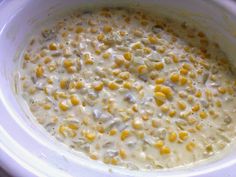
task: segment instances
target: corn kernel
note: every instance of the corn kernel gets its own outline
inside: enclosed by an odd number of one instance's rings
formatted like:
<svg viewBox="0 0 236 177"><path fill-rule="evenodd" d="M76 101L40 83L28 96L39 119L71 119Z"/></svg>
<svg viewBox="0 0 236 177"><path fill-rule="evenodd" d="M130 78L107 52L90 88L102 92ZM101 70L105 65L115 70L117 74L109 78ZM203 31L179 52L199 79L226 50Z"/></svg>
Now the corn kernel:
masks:
<svg viewBox="0 0 236 177"><path fill-rule="evenodd" d="M179 81L180 83L180 85L185 85L187 82L188 81L186 77L182 76L184 77L180 77Z"/></svg>
<svg viewBox="0 0 236 177"><path fill-rule="evenodd" d="M69 59L65 59L63 64L65 68L69 68L69 67L73 66L73 61Z"/></svg>
<svg viewBox="0 0 236 177"><path fill-rule="evenodd" d="M163 154L161 155L166 154L170 154L170 148L165 146L162 146L160 150L160 154Z"/></svg>
<svg viewBox="0 0 236 177"><path fill-rule="evenodd" d="M192 69L191 65L190 65L186 63L185 62L182 66L183 68L187 70L191 70Z"/></svg>
<svg viewBox="0 0 236 177"><path fill-rule="evenodd" d="M80 33L83 32L84 28L83 30L83 27L79 26L77 26L75 31L76 33Z"/></svg>
<svg viewBox="0 0 236 177"><path fill-rule="evenodd" d="M123 85L123 87L127 89L131 89L132 88L132 84L129 82L124 82Z"/></svg>
<svg viewBox="0 0 236 177"><path fill-rule="evenodd" d="M44 70L42 66L38 66L36 69L36 76L39 78L43 76L44 72Z"/></svg>
<svg viewBox="0 0 236 177"><path fill-rule="evenodd" d="M161 84L165 82L165 78L161 77L160 77L156 79L155 82L157 84Z"/></svg>
<svg viewBox="0 0 236 177"><path fill-rule="evenodd" d="M184 110L186 109L186 105L183 101L179 101L177 102L179 109Z"/></svg>
<svg viewBox="0 0 236 177"><path fill-rule="evenodd" d="M159 85L159 84L155 86L154 91L155 92L161 92L162 85Z"/></svg>
<svg viewBox="0 0 236 177"><path fill-rule="evenodd" d="M179 62L179 58L175 55L172 55L172 59L174 63L178 63Z"/></svg>
<svg viewBox="0 0 236 177"><path fill-rule="evenodd" d="M148 39L151 44L156 44L157 42L157 38L153 36L148 36Z"/></svg>
<svg viewBox="0 0 236 177"><path fill-rule="evenodd" d="M75 85L76 89L80 89L84 87L84 83L81 81L77 81L76 83L76 87Z"/></svg>
<svg viewBox="0 0 236 177"><path fill-rule="evenodd" d="M177 137L177 134L174 132L172 132L170 133L168 138L170 142L172 142L176 141Z"/></svg>
<svg viewBox="0 0 236 177"><path fill-rule="evenodd" d="M60 85L61 89L67 89L68 88L68 84L69 84L68 80L64 79L63 78L60 82Z"/></svg>
<svg viewBox="0 0 236 177"><path fill-rule="evenodd" d="M161 92L165 94L167 98L171 98L173 96L173 92L171 88L167 86L162 86L161 88Z"/></svg>
<svg viewBox="0 0 236 177"><path fill-rule="evenodd" d="M179 77L180 78L178 73L172 73L170 77L170 80L175 83L177 83L179 81Z"/></svg>
<svg viewBox="0 0 236 177"><path fill-rule="evenodd" d="M167 113L169 111L169 107L166 105L162 105L160 108L160 109L163 113Z"/></svg>
<svg viewBox="0 0 236 177"><path fill-rule="evenodd" d="M66 102L62 101L64 102L59 102L59 107L62 111L66 111L70 108L69 107Z"/></svg>
<svg viewBox="0 0 236 177"><path fill-rule="evenodd" d="M186 149L191 152L195 147L196 145L194 144L196 143L190 142L186 145Z"/></svg>
<svg viewBox="0 0 236 177"><path fill-rule="evenodd" d="M216 104L217 107L222 107L222 104L220 100L217 100L215 104Z"/></svg>
<svg viewBox="0 0 236 177"><path fill-rule="evenodd" d="M207 116L208 116L206 112L201 112L200 111L199 116L203 119L207 118Z"/></svg>
<svg viewBox="0 0 236 177"><path fill-rule="evenodd" d="M86 132L85 135L86 139L90 141L94 141L96 137L96 134L91 132Z"/></svg>
<svg viewBox="0 0 236 177"><path fill-rule="evenodd" d="M130 134L130 131L128 130L123 130L121 133L120 137L123 142L126 138L128 138Z"/></svg>
<svg viewBox="0 0 236 177"><path fill-rule="evenodd" d="M78 105L80 103L78 97L76 95L72 95L70 98L72 104L74 105Z"/></svg>
<svg viewBox="0 0 236 177"><path fill-rule="evenodd" d="M142 74L147 73L148 69L146 65L139 65L137 68L137 72L140 74Z"/></svg>
<svg viewBox="0 0 236 177"><path fill-rule="evenodd" d="M48 103L47 103L43 105L43 107L46 111L47 110L51 109L51 105Z"/></svg>
<svg viewBox="0 0 236 177"><path fill-rule="evenodd" d="M188 132L184 131L180 131L182 132L179 132L179 138L182 140L186 140L188 137Z"/></svg>
<svg viewBox="0 0 236 177"><path fill-rule="evenodd" d="M103 31L106 33L108 33L112 31L112 27L108 25L106 25L103 27Z"/></svg>
<svg viewBox="0 0 236 177"><path fill-rule="evenodd" d="M130 78L130 73L128 72L120 72L118 76L120 78L124 80L126 80Z"/></svg>
<svg viewBox="0 0 236 177"><path fill-rule="evenodd" d="M132 47L132 49L141 49L142 48L142 44L139 42L137 43L135 43Z"/></svg>
<svg viewBox="0 0 236 177"><path fill-rule="evenodd" d="M164 68L164 64L161 62L157 62L159 63L155 63L154 68L157 70L162 70Z"/></svg>
<svg viewBox="0 0 236 177"><path fill-rule="evenodd" d="M124 149L120 149L119 152L119 156L123 159L125 159L127 156L126 151Z"/></svg>
<svg viewBox="0 0 236 177"><path fill-rule="evenodd" d="M183 68L180 69L180 74L185 75L189 74L188 73L188 70Z"/></svg>
<svg viewBox="0 0 236 177"><path fill-rule="evenodd" d="M201 91L197 91L195 94L196 97L200 98L202 95Z"/></svg>
<svg viewBox="0 0 236 177"><path fill-rule="evenodd" d="M97 160L98 158L96 154L90 154L89 157L94 160Z"/></svg>
<svg viewBox="0 0 236 177"><path fill-rule="evenodd" d="M151 53L151 49L146 47L143 49L143 50L145 54L150 54Z"/></svg>
<svg viewBox="0 0 236 177"><path fill-rule="evenodd" d="M112 54L108 52L106 53L105 53L102 55L104 59L109 59L111 55Z"/></svg>
<svg viewBox="0 0 236 177"><path fill-rule="evenodd" d="M169 115L170 117L174 117L176 115L176 111L174 110L170 110Z"/></svg>
<svg viewBox="0 0 236 177"><path fill-rule="evenodd" d="M112 90L117 90L119 87L119 85L114 82L110 82L108 85L108 88Z"/></svg>
<svg viewBox="0 0 236 177"><path fill-rule="evenodd" d="M164 102L166 99L166 95L164 93L160 92L155 92L154 95L157 100L160 100Z"/></svg>
<svg viewBox="0 0 236 177"><path fill-rule="evenodd" d="M73 130L78 130L78 128L79 128L77 124L73 123L69 123L71 124L68 124L68 127Z"/></svg>
<svg viewBox="0 0 236 177"><path fill-rule="evenodd" d="M112 136L116 134L117 132L117 130L116 129L112 129L111 131L110 129L109 135Z"/></svg>
<svg viewBox="0 0 236 177"><path fill-rule="evenodd" d="M141 129L143 125L142 121L138 119L136 119L132 121L132 127L135 129Z"/></svg>
<svg viewBox="0 0 236 177"><path fill-rule="evenodd" d="M103 82L96 82L92 85L95 91L101 91L103 88L103 84L104 86Z"/></svg>
<svg viewBox="0 0 236 177"><path fill-rule="evenodd" d="M49 45L49 49L52 50L57 50L57 44L55 43L50 43Z"/></svg>
<svg viewBox="0 0 236 177"><path fill-rule="evenodd" d="M158 149L163 147L164 146L164 142L162 140L158 140L154 145L157 149L158 147Z"/></svg>
<svg viewBox="0 0 236 177"><path fill-rule="evenodd" d="M218 87L218 92L222 94L225 94L226 93L226 89L223 87Z"/></svg>
<svg viewBox="0 0 236 177"><path fill-rule="evenodd" d="M47 56L44 60L45 65L46 64L50 63L52 59L48 57Z"/></svg>
<svg viewBox="0 0 236 177"><path fill-rule="evenodd" d="M196 112L200 110L200 106L201 105L197 104L192 107L192 111Z"/></svg>
<svg viewBox="0 0 236 177"><path fill-rule="evenodd" d="M104 34L99 34L97 37L97 38L99 41L103 41L105 37Z"/></svg>
<svg viewBox="0 0 236 177"><path fill-rule="evenodd" d="M128 61L131 61L132 57L132 54L129 52L127 52L123 54L124 58Z"/></svg>

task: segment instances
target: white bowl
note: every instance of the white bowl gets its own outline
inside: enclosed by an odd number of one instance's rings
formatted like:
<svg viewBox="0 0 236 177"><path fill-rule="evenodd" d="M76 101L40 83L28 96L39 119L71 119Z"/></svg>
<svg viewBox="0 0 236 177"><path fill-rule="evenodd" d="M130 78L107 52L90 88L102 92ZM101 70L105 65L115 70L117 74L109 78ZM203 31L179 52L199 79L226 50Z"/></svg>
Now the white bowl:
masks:
<svg viewBox="0 0 236 177"><path fill-rule="evenodd" d="M117 1L111 0L50 0L46 1L38 0L3 0L0 4L0 60L1 58L0 68L0 165L10 173L15 176L26 177L34 176L63 177L67 176L100 177L150 176L148 177L161 176L220 176L233 175L236 167L236 152L231 149L218 159L213 160L208 163L201 163L191 166L167 170L146 172L140 171L133 171L103 164L89 159L84 155L79 153L76 157L73 152L61 143L56 141L47 134L42 128L38 128L27 116L18 101L14 87L14 74L16 70L20 52L23 48L29 36L35 31L39 30L40 26L70 11L80 8L84 9L88 8L90 9L101 6L113 6L141 8L153 13L159 12L176 18L183 19L196 25L208 34L211 39L219 43L220 46L234 63L234 57L236 53L233 46L236 46L236 2L228 0L210 0L206 1L192 0L144 0L121 0Z"/></svg>

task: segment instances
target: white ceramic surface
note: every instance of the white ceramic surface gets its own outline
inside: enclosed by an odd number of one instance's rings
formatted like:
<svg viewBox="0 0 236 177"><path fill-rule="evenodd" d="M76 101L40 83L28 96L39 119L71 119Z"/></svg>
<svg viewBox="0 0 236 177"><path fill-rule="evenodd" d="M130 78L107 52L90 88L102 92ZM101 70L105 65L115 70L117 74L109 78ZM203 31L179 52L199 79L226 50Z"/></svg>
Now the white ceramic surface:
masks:
<svg viewBox="0 0 236 177"><path fill-rule="evenodd" d="M49 137L47 133L41 128L39 128L29 120L18 102L14 93L13 74L15 70L20 51L24 47L27 37L39 29L40 25L64 14L69 10L81 8L94 8L98 6L129 6L137 8L142 8L154 13L159 11L167 15L175 16L177 18L183 18L205 29L211 38L220 44L223 49L234 62L236 54L234 47L236 44L236 6L235 2L228 0L207 0L203 1L195 0L148 0L144 1L140 0L66 0L4 0L0 4L0 107L0 165L13 175L21 177L41 176L54 177L65 177L69 176L80 177L126 177L141 176L145 177L164 176L226 176L236 176L235 167L236 169L236 153L233 149L222 158L207 164L199 164L193 167L175 169L163 171L141 172L128 170L102 164L91 160L82 154L74 156L70 149Z"/></svg>

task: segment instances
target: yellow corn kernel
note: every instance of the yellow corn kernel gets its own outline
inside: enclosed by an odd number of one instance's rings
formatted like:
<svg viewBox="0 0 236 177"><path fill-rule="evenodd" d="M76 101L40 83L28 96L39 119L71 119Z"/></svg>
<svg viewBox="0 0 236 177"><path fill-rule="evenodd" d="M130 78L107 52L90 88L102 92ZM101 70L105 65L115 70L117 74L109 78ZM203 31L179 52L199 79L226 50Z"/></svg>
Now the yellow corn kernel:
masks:
<svg viewBox="0 0 236 177"><path fill-rule="evenodd" d="M76 89L80 89L84 87L84 83L81 81L77 81L76 83L76 87L75 85Z"/></svg>
<svg viewBox="0 0 236 177"><path fill-rule="evenodd" d="M169 107L166 105L162 105L160 108L160 109L163 113L167 113L169 111Z"/></svg>
<svg viewBox="0 0 236 177"><path fill-rule="evenodd" d="M156 37L152 36L148 36L148 39L151 44L156 44L158 40L157 39Z"/></svg>
<svg viewBox="0 0 236 177"><path fill-rule="evenodd" d="M83 32L84 28L83 30L83 27L79 26L77 26L75 31L76 33L80 33Z"/></svg>
<svg viewBox="0 0 236 177"><path fill-rule="evenodd" d="M143 49L143 50L145 54L150 54L151 53L151 49L146 47Z"/></svg>
<svg viewBox="0 0 236 177"><path fill-rule="evenodd" d="M127 156L126 151L124 149L120 149L119 152L119 156L123 159L125 159Z"/></svg>
<svg viewBox="0 0 236 177"><path fill-rule="evenodd" d="M154 95L157 100L160 100L164 102L166 99L166 95L164 93L160 92L155 92Z"/></svg>
<svg viewBox="0 0 236 177"><path fill-rule="evenodd" d="M172 142L176 141L177 137L177 134L174 132L172 132L170 133L168 138L170 142Z"/></svg>
<svg viewBox="0 0 236 177"><path fill-rule="evenodd" d="M218 87L218 92L222 94L225 94L226 93L226 89L223 87Z"/></svg>
<svg viewBox="0 0 236 177"><path fill-rule="evenodd" d="M207 116L208 116L206 112L201 112L200 111L199 116L203 119L207 118Z"/></svg>
<svg viewBox="0 0 236 177"><path fill-rule="evenodd" d="M130 73L125 71L126 72L120 72L118 76L120 78L124 80L126 80L130 78Z"/></svg>
<svg viewBox="0 0 236 177"><path fill-rule="evenodd" d="M149 116L146 114L144 114L140 117L142 117L142 120L146 121L149 120Z"/></svg>
<svg viewBox="0 0 236 177"><path fill-rule="evenodd" d="M94 90L97 91L101 91L103 88L103 84L104 86L103 82L96 82L92 85Z"/></svg>
<svg viewBox="0 0 236 177"><path fill-rule="evenodd" d="M71 103L74 105L78 105L80 102L77 96L76 95L72 95L70 98Z"/></svg>
<svg viewBox="0 0 236 177"><path fill-rule="evenodd" d="M141 129L143 127L143 123L142 120L136 119L132 121L132 127L135 129Z"/></svg>
<svg viewBox="0 0 236 177"><path fill-rule="evenodd" d="M103 31L106 33L108 33L112 31L112 27L108 25L106 25L103 27Z"/></svg>
<svg viewBox="0 0 236 177"><path fill-rule="evenodd" d="M96 134L91 132L86 132L85 135L86 139L90 141L94 141L95 137L96 139Z"/></svg>
<svg viewBox="0 0 236 177"><path fill-rule="evenodd" d="M200 106L201 105L197 104L192 107L192 111L196 112L200 110Z"/></svg>
<svg viewBox="0 0 236 177"><path fill-rule="evenodd" d="M162 70L164 68L164 64L161 62L156 63L154 64L154 68L157 70Z"/></svg>
<svg viewBox="0 0 236 177"><path fill-rule="evenodd" d="M165 78L161 77L160 77L156 79L155 82L157 84L161 84L165 82Z"/></svg>
<svg viewBox="0 0 236 177"><path fill-rule="evenodd" d="M148 69L146 65L139 65L137 68L137 72L140 74L142 74L147 73Z"/></svg>
<svg viewBox="0 0 236 177"><path fill-rule="evenodd" d="M152 122L152 127L157 128L159 126L159 122L157 120L153 119Z"/></svg>
<svg viewBox="0 0 236 177"><path fill-rule="evenodd" d="M186 63L185 62L182 66L183 68L187 70L191 70L192 69L191 65L190 65Z"/></svg>
<svg viewBox="0 0 236 177"><path fill-rule="evenodd" d="M202 95L201 91L197 91L195 94L196 97L200 98Z"/></svg>
<svg viewBox="0 0 236 177"><path fill-rule="evenodd" d="M172 55L172 59L174 63L178 63L179 62L179 58L175 55Z"/></svg>
<svg viewBox="0 0 236 177"><path fill-rule="evenodd" d="M222 102L219 100L217 100L215 104L216 104L217 107L222 107Z"/></svg>
<svg viewBox="0 0 236 177"><path fill-rule="evenodd" d="M36 69L35 73L36 71L36 76L39 78L43 76L44 72L44 71L43 67L39 65L39 67L38 65Z"/></svg>
<svg viewBox="0 0 236 177"><path fill-rule="evenodd" d="M30 55L27 53L25 53L24 58L24 60L29 61L30 59Z"/></svg>
<svg viewBox="0 0 236 177"><path fill-rule="evenodd" d="M78 128L79 128L77 124L73 123L69 123L71 124L68 124L68 127L73 130L78 130Z"/></svg>
<svg viewBox="0 0 236 177"><path fill-rule="evenodd" d="M108 85L108 88L112 90L117 90L119 87L119 85L114 82L110 82Z"/></svg>
<svg viewBox="0 0 236 177"><path fill-rule="evenodd" d="M185 85L187 82L188 81L186 77L182 76L184 77L180 77L179 81L180 85Z"/></svg>
<svg viewBox="0 0 236 177"><path fill-rule="evenodd" d="M170 118L171 117L174 117L176 115L176 111L175 110L171 110L169 113Z"/></svg>
<svg viewBox="0 0 236 177"><path fill-rule="evenodd" d="M99 157L95 154L90 154L89 157L94 160L97 160L98 158Z"/></svg>
<svg viewBox="0 0 236 177"><path fill-rule="evenodd" d="M69 68L69 67L73 66L73 61L69 59L65 59L63 64L65 68Z"/></svg>
<svg viewBox="0 0 236 177"><path fill-rule="evenodd" d="M203 127L202 124L197 124L195 127L196 129L200 131Z"/></svg>
<svg viewBox="0 0 236 177"><path fill-rule="evenodd" d="M68 80L64 79L63 78L60 82L60 85L61 89L67 89L68 88L68 84L69 84Z"/></svg>
<svg viewBox="0 0 236 177"><path fill-rule="evenodd" d="M180 131L182 132L179 132L179 138L182 140L186 140L188 137L188 132L184 131Z"/></svg>
<svg viewBox="0 0 236 177"><path fill-rule="evenodd" d="M55 43L50 43L49 45L49 49L52 50L57 50L57 44Z"/></svg>
<svg viewBox="0 0 236 177"><path fill-rule="evenodd" d="M120 139L123 141L127 138L129 137L130 133L130 131L128 130L123 130L120 135Z"/></svg>
<svg viewBox="0 0 236 177"><path fill-rule="evenodd" d="M161 92L162 85L159 85L159 84L155 86L154 91L155 92Z"/></svg>
<svg viewBox="0 0 236 177"><path fill-rule="evenodd" d="M43 107L46 111L47 110L51 109L51 105L48 103L47 103L43 105Z"/></svg>
<svg viewBox="0 0 236 177"><path fill-rule="evenodd" d="M186 145L186 149L191 152L195 147L196 145L194 144L196 143L190 142Z"/></svg>
<svg viewBox="0 0 236 177"><path fill-rule="evenodd" d="M132 83L128 82L124 82L123 85L123 87L127 89L131 89L132 87Z"/></svg>
<svg viewBox="0 0 236 177"><path fill-rule="evenodd" d="M132 47L132 49L141 49L142 48L142 44L139 42L137 43L135 43Z"/></svg>
<svg viewBox="0 0 236 177"><path fill-rule="evenodd" d="M190 72L189 76L191 77L189 78L195 79L196 78L196 74L194 72Z"/></svg>
<svg viewBox="0 0 236 177"><path fill-rule="evenodd" d="M131 61L132 57L132 54L129 52L127 52L123 54L124 58L128 61Z"/></svg>
<svg viewBox="0 0 236 177"><path fill-rule="evenodd" d="M170 154L170 148L165 146L162 146L160 150L160 154L164 155L165 154Z"/></svg>
<svg viewBox="0 0 236 177"><path fill-rule="evenodd" d="M97 38L99 41L103 41L105 37L104 34L99 34L97 37Z"/></svg>
<svg viewBox="0 0 236 177"><path fill-rule="evenodd" d="M154 145L155 147L159 149L163 147L164 146L164 142L162 140L158 140Z"/></svg>
<svg viewBox="0 0 236 177"><path fill-rule="evenodd" d="M63 102L59 102L59 107L62 111L66 111L70 108L69 107L66 103L67 102L61 101Z"/></svg>
<svg viewBox="0 0 236 177"><path fill-rule="evenodd" d="M105 59L109 59L111 55L111 53L107 52L108 53L105 53L101 56Z"/></svg>
<svg viewBox="0 0 236 177"><path fill-rule="evenodd" d="M170 80L175 83L177 83L179 81L179 77L180 78L178 73L172 73L170 76Z"/></svg>
<svg viewBox="0 0 236 177"><path fill-rule="evenodd" d="M178 106L179 109L184 110L186 109L186 105L183 101L179 101L177 102Z"/></svg>
<svg viewBox="0 0 236 177"><path fill-rule="evenodd" d="M189 74L188 73L188 70L183 68L180 69L180 74L185 75Z"/></svg>
<svg viewBox="0 0 236 177"><path fill-rule="evenodd" d="M47 64L51 62L53 60L49 57L47 57L44 59L44 63Z"/></svg>
<svg viewBox="0 0 236 177"><path fill-rule="evenodd" d="M171 98L173 96L173 92L171 88L167 86L162 86L161 88L161 92L165 94L167 98Z"/></svg>
<svg viewBox="0 0 236 177"><path fill-rule="evenodd" d="M116 129L112 129L111 131L110 129L109 135L112 136L116 134L117 132L117 130Z"/></svg>

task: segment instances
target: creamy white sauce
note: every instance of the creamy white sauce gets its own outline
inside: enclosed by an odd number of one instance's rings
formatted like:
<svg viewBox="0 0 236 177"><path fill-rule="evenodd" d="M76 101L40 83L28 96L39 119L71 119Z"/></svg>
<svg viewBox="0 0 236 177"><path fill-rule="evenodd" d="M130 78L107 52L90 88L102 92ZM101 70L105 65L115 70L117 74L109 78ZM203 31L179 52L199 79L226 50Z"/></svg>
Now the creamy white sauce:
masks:
<svg viewBox="0 0 236 177"><path fill-rule="evenodd" d="M128 10L104 9L104 10L78 14L74 14L56 23L52 28L43 30L41 34L35 37L27 47L20 67L20 93L27 103L35 118L48 132L75 150L82 151L94 160L100 160L105 163L127 167L133 169L145 169L168 168L189 164L205 159L209 159L217 153L221 152L235 137L235 77L231 71L226 57L217 45L207 40L204 34L184 23L180 23L160 17L148 16L142 13Z"/></svg>

